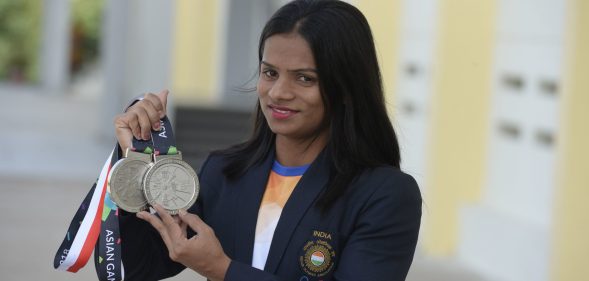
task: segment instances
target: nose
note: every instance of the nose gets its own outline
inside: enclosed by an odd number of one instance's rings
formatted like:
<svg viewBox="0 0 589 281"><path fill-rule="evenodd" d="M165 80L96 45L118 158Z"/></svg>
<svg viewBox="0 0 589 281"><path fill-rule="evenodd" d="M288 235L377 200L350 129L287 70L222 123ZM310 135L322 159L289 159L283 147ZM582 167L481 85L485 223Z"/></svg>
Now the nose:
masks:
<svg viewBox="0 0 589 281"><path fill-rule="evenodd" d="M294 98L294 94L293 90L294 90L291 84L287 79L280 77L273 83L273 84L269 90L268 95L274 100L289 100L293 98Z"/></svg>

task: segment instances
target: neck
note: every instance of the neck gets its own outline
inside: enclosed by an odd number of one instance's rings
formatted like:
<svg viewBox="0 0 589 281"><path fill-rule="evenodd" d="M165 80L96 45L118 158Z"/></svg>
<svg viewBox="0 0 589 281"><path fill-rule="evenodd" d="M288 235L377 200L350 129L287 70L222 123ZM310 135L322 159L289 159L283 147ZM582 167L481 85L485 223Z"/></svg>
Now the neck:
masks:
<svg viewBox="0 0 589 281"><path fill-rule="evenodd" d="M326 145L328 140L328 131L322 133L315 138L302 140L289 138L284 136L276 135L276 159L281 165L288 166L300 166L312 163Z"/></svg>

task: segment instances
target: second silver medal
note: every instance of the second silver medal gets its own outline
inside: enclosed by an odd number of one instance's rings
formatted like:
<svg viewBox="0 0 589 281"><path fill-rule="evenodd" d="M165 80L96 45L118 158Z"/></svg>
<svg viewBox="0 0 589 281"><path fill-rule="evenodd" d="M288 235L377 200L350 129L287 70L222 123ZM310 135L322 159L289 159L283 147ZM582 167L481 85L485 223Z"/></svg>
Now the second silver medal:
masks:
<svg viewBox="0 0 589 281"><path fill-rule="evenodd" d="M137 152L127 149L125 152L124 158L115 163L108 178L108 182L112 199L119 207L126 211L134 213L147 209L148 203L144 195L143 184L143 180L146 173L150 167L152 162L152 155L144 153Z"/></svg>

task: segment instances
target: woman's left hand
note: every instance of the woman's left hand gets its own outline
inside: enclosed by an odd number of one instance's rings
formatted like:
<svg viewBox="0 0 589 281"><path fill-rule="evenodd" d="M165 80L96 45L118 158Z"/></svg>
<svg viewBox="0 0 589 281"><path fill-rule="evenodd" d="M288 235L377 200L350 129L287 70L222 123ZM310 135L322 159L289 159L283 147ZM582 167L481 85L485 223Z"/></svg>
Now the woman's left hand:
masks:
<svg viewBox="0 0 589 281"><path fill-rule="evenodd" d="M148 222L158 231L162 238L168 249L170 258L174 261L180 263L206 277L211 280L224 280L225 275L230 264L231 260L224 252L220 243L211 227L204 223L197 215L187 213L181 209L179 216L172 216L164 209L160 206L156 204L155 208L159 216L154 215L144 211L137 213L137 217ZM187 227L191 227L197 234L189 239L187 237Z"/></svg>

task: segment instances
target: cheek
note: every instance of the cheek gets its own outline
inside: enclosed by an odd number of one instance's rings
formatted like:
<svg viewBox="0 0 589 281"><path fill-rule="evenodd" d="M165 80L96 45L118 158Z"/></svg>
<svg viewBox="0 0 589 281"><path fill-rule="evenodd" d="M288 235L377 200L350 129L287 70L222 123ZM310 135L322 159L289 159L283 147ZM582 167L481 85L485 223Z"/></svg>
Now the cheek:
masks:
<svg viewBox="0 0 589 281"><path fill-rule="evenodd" d="M325 108L322 100L320 96L316 98L315 98L311 101L309 101L309 104L312 105L313 110L312 111L312 115L315 123L321 123L323 120L325 116Z"/></svg>
<svg viewBox="0 0 589 281"><path fill-rule="evenodd" d="M317 94L319 95L317 103L318 109L319 107L318 113L319 111L320 121L321 123L328 122L326 119L327 119L327 111L326 106L322 99L321 94Z"/></svg>
<svg viewBox="0 0 589 281"><path fill-rule="evenodd" d="M325 113L325 107L322 99L320 94L318 93L317 93L313 102L314 106L315 107L318 114L318 115L323 116Z"/></svg>
<svg viewBox="0 0 589 281"><path fill-rule="evenodd" d="M317 122L321 124L321 122L322 124L325 118L325 109L321 106L318 110L317 118Z"/></svg>
<svg viewBox="0 0 589 281"><path fill-rule="evenodd" d="M267 94L269 90L269 86L267 82L260 78L259 78L257 82L256 89L257 87L257 92L260 98L267 96Z"/></svg>

